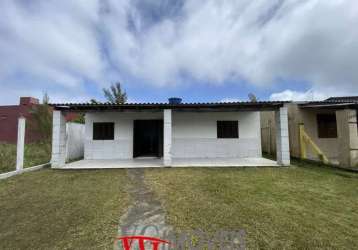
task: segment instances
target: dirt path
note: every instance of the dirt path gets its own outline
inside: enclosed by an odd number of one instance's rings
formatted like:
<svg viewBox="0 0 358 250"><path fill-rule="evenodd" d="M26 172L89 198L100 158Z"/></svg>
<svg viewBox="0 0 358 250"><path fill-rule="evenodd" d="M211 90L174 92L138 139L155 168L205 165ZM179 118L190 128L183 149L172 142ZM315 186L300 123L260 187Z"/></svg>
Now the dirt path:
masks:
<svg viewBox="0 0 358 250"><path fill-rule="evenodd" d="M120 226L118 232L118 236L125 236L142 235L164 239L172 232L172 227L168 225L165 220L165 212L160 202L156 200L153 193L145 182L144 173L144 169L130 169L126 171L131 183L127 191L130 194L133 204L128 210L127 213L122 216L120 220ZM130 249L138 249L134 247Z"/></svg>

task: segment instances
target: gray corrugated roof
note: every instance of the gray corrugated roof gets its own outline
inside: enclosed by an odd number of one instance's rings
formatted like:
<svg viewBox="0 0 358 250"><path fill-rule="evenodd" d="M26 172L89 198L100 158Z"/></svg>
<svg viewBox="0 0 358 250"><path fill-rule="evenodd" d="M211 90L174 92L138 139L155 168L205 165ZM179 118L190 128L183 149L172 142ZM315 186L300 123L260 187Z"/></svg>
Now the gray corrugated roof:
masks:
<svg viewBox="0 0 358 250"><path fill-rule="evenodd" d="M325 100L326 101L342 102L357 102L358 104L358 96L345 96L341 97L331 97Z"/></svg>
<svg viewBox="0 0 358 250"><path fill-rule="evenodd" d="M301 107L306 107L310 108L319 107L346 108L357 108L358 104L358 96L347 96L345 97L331 97L325 100L321 101L315 101L305 102L298 105Z"/></svg>
<svg viewBox="0 0 358 250"><path fill-rule="evenodd" d="M248 101L244 102L211 102L201 103L197 102L193 103L182 103L178 104L160 103L127 103L123 104L103 103L59 103L49 104L53 107L58 110L93 110L116 109L173 109L189 109L212 108L254 108L258 109L263 108L272 108L272 109L283 106L287 102L277 101L259 101L255 102Z"/></svg>

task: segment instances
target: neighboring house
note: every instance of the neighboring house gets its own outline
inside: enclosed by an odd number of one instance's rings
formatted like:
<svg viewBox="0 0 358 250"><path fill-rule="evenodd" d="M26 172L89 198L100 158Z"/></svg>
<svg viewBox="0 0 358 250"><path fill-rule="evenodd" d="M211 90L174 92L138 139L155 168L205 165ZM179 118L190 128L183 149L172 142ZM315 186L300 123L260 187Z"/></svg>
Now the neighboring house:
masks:
<svg viewBox="0 0 358 250"><path fill-rule="evenodd" d="M298 157L304 157L314 160L321 160L327 156L329 163L340 165L345 168L358 168L358 136L357 121L358 97L332 97L324 101L302 102L297 102L288 104L288 112L290 139L291 156ZM263 151L269 153L275 153L275 144L272 142L275 135L275 127L274 114L271 112L262 112L261 117L262 143ZM321 151L323 158L319 156L314 149L315 145ZM300 134L304 135L303 139ZM303 132L300 131L300 127Z"/></svg>
<svg viewBox="0 0 358 250"><path fill-rule="evenodd" d="M39 105L39 100L35 98L29 97L20 97L19 105L0 106L0 142L10 143L14 144L17 140L17 130L18 118L21 116L23 116L28 119L31 117L30 111L35 105ZM36 141L41 138L39 134L31 130L29 126L26 126L26 135L25 137L26 143L30 143Z"/></svg>
<svg viewBox="0 0 358 250"><path fill-rule="evenodd" d="M31 115L30 111L37 105L41 105L38 99L31 97L20 97L19 105L14 105L0 106L0 143L9 143L13 144L17 142L17 129L18 119L20 116L24 116L28 122L31 122ZM27 122L25 136L26 143L30 143L35 142L41 139L41 135L34 131L29 125ZM66 115L66 121L74 120L78 115L74 113L70 113Z"/></svg>
<svg viewBox="0 0 358 250"><path fill-rule="evenodd" d="M65 163L66 139L65 130L65 115L69 112L78 112L85 113L85 126L84 159L89 160L107 159L116 160L130 160L134 158L149 157L155 157L163 160L162 165L167 166L175 165L175 159L235 159L258 158L262 157L260 129L260 111L274 111L276 115L276 122L279 126L277 131L278 163L282 165L290 165L289 157L287 109L284 102L245 102L223 103L182 103L177 100L173 100L168 103L151 103L117 104L104 103L92 104L88 103L78 104L74 103L54 104L53 131L52 167L63 167Z"/></svg>

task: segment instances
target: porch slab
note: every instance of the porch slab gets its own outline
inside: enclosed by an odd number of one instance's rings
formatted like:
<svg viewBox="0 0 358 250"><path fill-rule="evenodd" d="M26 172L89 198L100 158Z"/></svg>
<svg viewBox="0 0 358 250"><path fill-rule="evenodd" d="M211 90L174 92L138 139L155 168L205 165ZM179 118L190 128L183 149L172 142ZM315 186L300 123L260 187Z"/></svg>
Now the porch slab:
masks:
<svg viewBox="0 0 358 250"><path fill-rule="evenodd" d="M189 158L187 159L172 159L172 167L251 167L274 166L279 166L277 162L264 158L217 158L213 159L205 158ZM145 168L164 167L163 163L163 159L155 158L138 158L134 159L122 160L116 159L104 160L82 160L66 164L62 169L102 169L125 168Z"/></svg>
<svg viewBox="0 0 358 250"><path fill-rule="evenodd" d="M172 159L172 167L248 167L271 166L279 166L277 162L265 158L261 158L208 158L202 159L204 158L182 159Z"/></svg>

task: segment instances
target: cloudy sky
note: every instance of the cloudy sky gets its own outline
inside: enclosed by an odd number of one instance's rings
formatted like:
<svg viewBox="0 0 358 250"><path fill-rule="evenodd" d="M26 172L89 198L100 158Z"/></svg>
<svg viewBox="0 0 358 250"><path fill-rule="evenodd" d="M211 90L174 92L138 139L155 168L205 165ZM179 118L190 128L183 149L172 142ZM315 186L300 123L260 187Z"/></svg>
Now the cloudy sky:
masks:
<svg viewBox="0 0 358 250"><path fill-rule="evenodd" d="M354 0L210 0L205 1L187 0L1 0L0 41L0 104L16 104L19 96L31 96L40 97L46 91L53 102L72 101L87 101L92 98L103 100L102 89L117 81L123 84L131 101L165 101L168 96L180 96L186 101L217 101L246 100L249 92L255 93L260 100L288 99L303 100L320 99L333 95L358 95L358 2Z"/></svg>

